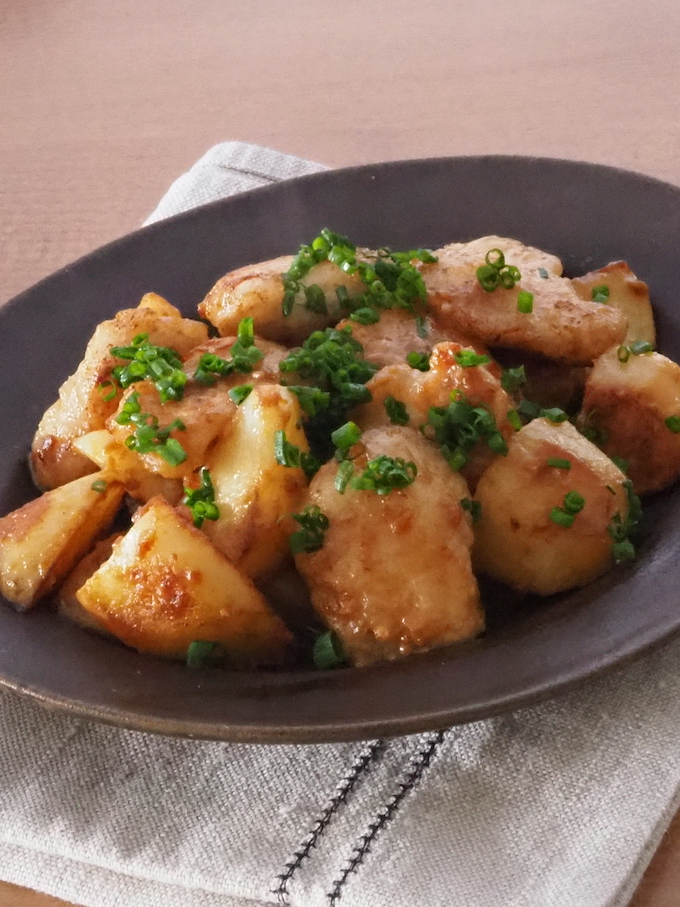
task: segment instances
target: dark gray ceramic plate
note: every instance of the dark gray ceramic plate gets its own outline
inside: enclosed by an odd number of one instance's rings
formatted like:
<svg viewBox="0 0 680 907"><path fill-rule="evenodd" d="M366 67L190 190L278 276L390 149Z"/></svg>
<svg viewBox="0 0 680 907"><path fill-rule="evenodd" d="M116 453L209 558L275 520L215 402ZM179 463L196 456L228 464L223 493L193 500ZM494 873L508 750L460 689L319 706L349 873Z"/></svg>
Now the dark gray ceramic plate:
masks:
<svg viewBox="0 0 680 907"><path fill-rule="evenodd" d="M479 157L391 163L314 175L221 201L134 233L90 255L35 286L0 310L0 513L6 513L33 495L24 462L36 423L78 361L95 324L153 289L190 314L216 279L232 268L292 251L326 225L367 246L430 247L491 233L512 236L560 255L572 276L621 258L649 283L657 314L660 350L680 360L680 189L636 174L593 165L542 159ZM638 560L580 591L542 601L515 602L493 591L489 595L490 629L484 639L379 667L322 673L236 673L215 669L192 673L183 666L140 655L59 621L46 607L21 616L7 606L0 607L0 683L72 714L154 732L241 741L331 741L432 729L487 716L544 698L579 680L629 658L675 633L680 625L680 491L658 496L646 509L645 532Z"/></svg>

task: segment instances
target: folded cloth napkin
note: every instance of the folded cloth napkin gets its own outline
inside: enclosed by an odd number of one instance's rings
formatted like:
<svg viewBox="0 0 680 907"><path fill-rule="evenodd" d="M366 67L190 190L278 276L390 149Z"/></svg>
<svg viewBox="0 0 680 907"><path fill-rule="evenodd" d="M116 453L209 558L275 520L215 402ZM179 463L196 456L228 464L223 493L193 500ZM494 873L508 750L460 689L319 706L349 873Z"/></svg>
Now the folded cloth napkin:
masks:
<svg viewBox="0 0 680 907"><path fill-rule="evenodd" d="M634 663L544 704L466 726L391 740L329 745L263 746L178 740L121 730L67 717L6 692L0 695L0 878L94 907L245 907L270 903L301 907L459 907L621 907L626 904L679 803L680 757L680 642L676 641ZM265 149L229 142L216 147L173 185L150 221L221 196L324 168Z"/></svg>

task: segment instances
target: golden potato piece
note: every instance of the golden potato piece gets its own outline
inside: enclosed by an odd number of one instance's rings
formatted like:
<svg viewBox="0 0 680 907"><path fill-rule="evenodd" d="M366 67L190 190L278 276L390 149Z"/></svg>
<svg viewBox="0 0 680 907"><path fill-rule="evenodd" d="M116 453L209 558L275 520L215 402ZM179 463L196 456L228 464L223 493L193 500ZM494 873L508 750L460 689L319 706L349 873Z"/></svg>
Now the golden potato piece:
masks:
<svg viewBox="0 0 680 907"><path fill-rule="evenodd" d="M470 494L464 479L450 469L439 453L412 428L391 427L366 432L355 449L355 475L364 469L368 461L382 455L416 463L418 475L410 486L381 495L372 490L355 490L349 485L341 495L334 486L338 464L332 461L324 465L310 484L309 503L318 506L330 521L321 550L296 555L296 563L310 589L313 605L323 620L338 634L347 655L355 665L367 665L473 637L484 628L477 584L470 565L470 549L473 537L469 519L460 502Z"/></svg>
<svg viewBox="0 0 680 907"><path fill-rule="evenodd" d="M401 309L381 310L379 322L365 325L348 319L339 322L337 329L350 328L353 336L363 347L362 357L382 368L388 365L403 362L409 352L429 353L436 344L453 338L438 326L431 317L425 316L419 323L413 314ZM460 338L455 338L460 342L465 342Z"/></svg>
<svg viewBox="0 0 680 907"><path fill-rule="evenodd" d="M464 243L451 243L433 252L438 259L436 263L419 265L429 292L445 292L452 286L456 286L467 280L471 269L475 271L484 261L486 254L491 250L498 249L503 252L507 263L517 266L522 274L538 274L540 269L555 277L561 276L563 271L562 264L558 257L532 246L528 246L518 240L494 235L489 235Z"/></svg>
<svg viewBox="0 0 680 907"><path fill-rule="evenodd" d="M92 462L72 446L74 439L95 430L104 428L106 421L117 408L120 398L120 392L107 401L100 389L100 384L110 379L111 369L121 362L110 355L110 346L127 346L139 333L148 333L151 343L176 349L181 357L186 355L193 347L207 339L207 327L200 322L182 318L179 311L156 294L147 294L136 309L122 310L113 319L100 324L89 342L83 359L75 372L60 388L58 400L46 411L36 431L29 460L34 480L40 489L53 488L94 471Z"/></svg>
<svg viewBox="0 0 680 907"><path fill-rule="evenodd" d="M626 362L621 362L614 348L596 362L587 380L581 416L582 423L597 432L598 443L609 456L616 456L626 460L628 473L638 494L650 493L666 487L680 475L680 435L667 424L665 420L680 417L680 365L656 352L639 355L630 354Z"/></svg>
<svg viewBox="0 0 680 907"><path fill-rule="evenodd" d="M606 287L608 294L605 303L622 311L629 323L625 341L644 340L656 346L656 334L653 313L647 284L637 278L626 262L618 261L609 264L602 268L572 280L572 285L581 299L593 300L593 291L599 287Z"/></svg>
<svg viewBox="0 0 680 907"><path fill-rule="evenodd" d="M612 538L607 530L617 513L625 520L628 512L628 497L624 485L626 477L612 461L567 422L558 425L537 418L516 434L510 443L508 455L493 462L481 478L475 496L481 507L481 515L476 525L473 558L475 568L519 590L548 595L584 585L613 567ZM582 509L574 514L571 527L556 523L550 518L553 508L563 509L565 496L574 491L585 499ZM569 461L570 469L550 464L554 459Z"/></svg>
<svg viewBox="0 0 680 907"><path fill-rule="evenodd" d="M88 475L46 493L6 516L0 520L0 591L7 600L21 609L29 608L59 585L92 545L97 537L108 529L120 505L124 491L122 484L110 480L106 472Z"/></svg>
<svg viewBox="0 0 680 907"><path fill-rule="evenodd" d="M443 329L477 338L487 345L519 349L578 364L590 363L612 345L620 343L626 332L626 320L622 313L612 307L580 299L569 280L560 277L561 267L557 259L530 247L496 237L486 237L468 244L456 244L437 251L439 262L422 266L421 271L428 290L430 306ZM521 281L510 289L499 287L492 292L484 290L477 277L477 270L485 261L485 254L494 249L505 251L506 263L520 269ZM533 309L529 314L518 310L518 296L521 291L533 294Z"/></svg>
<svg viewBox="0 0 680 907"><path fill-rule="evenodd" d="M173 505L179 503L183 493L183 483L178 479L167 479L156 473L149 470L143 458L126 447L122 440L115 438L106 428L88 434L73 440L73 447L91 460L101 469L106 471L114 478L124 484L126 492L136 500L145 503L153 497L160 495Z"/></svg>
<svg viewBox="0 0 680 907"><path fill-rule="evenodd" d="M357 275L348 275L333 263L325 261L313 266L302 282L305 287L316 285L324 291L326 312L314 312L308 308L302 292L297 299L289 316L283 316L284 289L282 277L293 261L293 256L285 256L276 259L245 267L229 273L219 280L199 306L199 314L216 327L221 335L235 335L241 318L253 316L257 335L287 345L299 344L314 330L322 329L337 322L343 314L336 293L337 287L344 286L350 297L360 295L366 288Z"/></svg>
<svg viewBox="0 0 680 907"><path fill-rule="evenodd" d="M135 425L121 424L116 419L131 396L135 394L141 413L145 413L156 419L160 428L166 428L178 419L185 428L176 427L169 435L183 447L187 458L177 466L169 462L156 452L136 453L148 472L157 474L166 479L179 479L204 465L211 449L221 437L229 432L237 411L237 406L229 396L230 383L219 379L214 385L206 386L199 383L187 383L181 400L170 400L163 403L154 385L146 380L135 383L127 389L120 401L120 408L107 421L106 427L119 444L124 446L127 438L134 434ZM248 375L242 375L240 384L248 382Z"/></svg>
<svg viewBox="0 0 680 907"><path fill-rule="evenodd" d="M99 541L95 546L75 567L61 586L55 596L58 612L60 616L86 629L90 629L108 636L109 634L102 621L82 606L77 598L76 593L101 565L111 556L114 542L121 538L120 533Z"/></svg>
<svg viewBox="0 0 680 907"><path fill-rule="evenodd" d="M258 385L238 408L230 434L221 440L206 461L215 491L215 500L221 514L217 521L204 523L203 528L217 548L250 577L255 577L274 570L288 554L287 530L283 519L297 508L308 484L302 469L280 465L275 459L275 439L277 431L284 431L288 441L307 453L309 449L301 424L302 414L297 398L291 391L277 385Z"/></svg>
<svg viewBox="0 0 680 907"><path fill-rule="evenodd" d="M105 629L128 645L141 651L182 659L193 641L213 642L223 647L231 666L246 667L282 662L292 636L250 581L213 547L204 534L189 524L166 502L158 498L141 507L129 532L114 544L112 556L75 593L81 605Z"/></svg>
<svg viewBox="0 0 680 907"><path fill-rule="evenodd" d="M411 427L419 429L428 422L428 414L431 407L447 407L451 401L451 393L457 391L462 393L466 402L474 406L483 406L491 412L500 433L507 442L515 431L508 420L508 413L515 405L501 385L499 367L492 361L484 365L462 366L459 357L477 353L484 348L463 347L453 340L435 345L429 360L429 370L424 372L413 368L405 361L387 366L376 373L367 385L372 395L372 401L354 410L354 418L363 430L388 425L391 421L386 409L387 398L391 397L405 405ZM469 453L469 461L460 471L473 489L486 468L496 455L482 440Z"/></svg>

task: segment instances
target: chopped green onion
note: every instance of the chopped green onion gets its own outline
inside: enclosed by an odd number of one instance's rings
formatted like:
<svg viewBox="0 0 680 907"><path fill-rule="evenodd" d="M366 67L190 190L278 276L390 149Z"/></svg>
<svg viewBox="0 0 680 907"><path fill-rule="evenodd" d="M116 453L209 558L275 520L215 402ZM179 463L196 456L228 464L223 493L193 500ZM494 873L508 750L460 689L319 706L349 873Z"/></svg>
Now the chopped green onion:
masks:
<svg viewBox="0 0 680 907"><path fill-rule="evenodd" d="M541 409L540 412L541 417L545 418L552 423L559 424L568 420L568 415L562 410L556 407L553 408Z"/></svg>
<svg viewBox="0 0 680 907"><path fill-rule="evenodd" d="M478 522L481 516L482 506L480 502L466 497L466 498L461 499L460 503L463 509L470 513L473 524L474 523Z"/></svg>
<svg viewBox="0 0 680 907"><path fill-rule="evenodd" d="M428 354L412 351L406 355L406 361L411 368L424 372L429 371L430 367L430 358Z"/></svg>
<svg viewBox="0 0 680 907"><path fill-rule="evenodd" d="M230 349L230 359L225 359L215 354L207 353L202 355L193 376L196 381L205 385L211 385L215 383L217 377L225 377L237 372L248 373L252 372L255 366L263 357L263 353L254 343L254 323L252 317L241 319L237 328L237 339Z"/></svg>
<svg viewBox="0 0 680 907"><path fill-rule="evenodd" d="M311 553L323 547L325 534L330 525L330 521L317 505L311 505L306 507L302 513L291 515L299 524L301 528L290 536L289 543L292 554Z"/></svg>
<svg viewBox="0 0 680 907"><path fill-rule="evenodd" d="M349 421L331 433L331 439L334 446L340 450L347 450L359 441L363 432L356 423Z"/></svg>
<svg viewBox="0 0 680 907"><path fill-rule="evenodd" d="M500 279L498 270L494 267L489 265L484 265L477 268L476 275L479 283L483 290L487 292L493 292L500 284Z"/></svg>
<svg viewBox="0 0 680 907"><path fill-rule="evenodd" d="M198 474L200 482L199 487L194 489L185 487L182 501L191 511L194 525L200 529L206 519L216 521L220 515L219 507L215 504L215 492L209 471L206 467L201 467Z"/></svg>
<svg viewBox="0 0 680 907"><path fill-rule="evenodd" d="M571 514L566 512L562 509L557 507L553 507L549 515L550 520L558 525L569 529L573 524L575 517Z"/></svg>
<svg viewBox="0 0 680 907"><path fill-rule="evenodd" d="M107 486L107 482L101 479L93 482L91 486L91 489L96 492L101 494L106 490Z"/></svg>
<svg viewBox="0 0 680 907"><path fill-rule="evenodd" d="M131 424L136 426L134 433L125 439L125 443L128 449L141 454L148 453L156 453L172 466L178 466L187 459L187 454L180 442L170 436L171 432L175 430L185 431L186 427L180 419L176 419L165 428L161 428L156 417L148 413L142 413L139 401L139 394L135 392L131 394L116 419L119 424Z"/></svg>
<svg viewBox="0 0 680 907"><path fill-rule="evenodd" d="M380 319L380 312L376 308L365 307L356 310L349 315L350 319L364 325L367 325L377 323Z"/></svg>
<svg viewBox="0 0 680 907"><path fill-rule="evenodd" d="M521 278L519 270L514 266L506 264L503 252L499 249L492 249L485 255L485 264L479 267L476 272L477 278L480 285L486 292L492 292L501 286L507 289L512 289Z"/></svg>
<svg viewBox="0 0 680 907"><path fill-rule="evenodd" d="M507 419L514 431L520 431L523 426L522 421L516 409L510 409L507 413Z"/></svg>
<svg viewBox="0 0 680 907"><path fill-rule="evenodd" d="M345 459L339 465L334 484L335 489L341 494L345 492L348 482L352 478L354 471L354 466L351 460Z"/></svg>
<svg viewBox="0 0 680 907"><path fill-rule="evenodd" d="M574 514L581 512L585 503L584 497L576 491L570 491L565 496L563 502L563 508L567 513Z"/></svg>
<svg viewBox="0 0 680 907"><path fill-rule="evenodd" d="M490 363L491 359L489 356L477 354L474 350L467 349L463 349L457 352L456 352L454 357L457 363L463 367L471 367L483 365Z"/></svg>
<svg viewBox="0 0 680 907"><path fill-rule="evenodd" d="M251 348L254 344L254 321L253 317L245 317L239 321L237 328L237 343L239 343L242 348L246 349Z"/></svg>
<svg viewBox="0 0 680 907"><path fill-rule="evenodd" d="M99 392L102 398L105 402L109 402L115 398L117 391L116 387L113 381L107 380L98 385Z"/></svg>
<svg viewBox="0 0 680 907"><path fill-rule="evenodd" d="M401 458L393 458L382 454L369 462L361 475L352 479L351 487L356 490L371 490L380 495L385 495L396 489L403 489L412 484L416 477L418 471L416 465L413 461L406 462Z"/></svg>
<svg viewBox="0 0 680 907"><path fill-rule="evenodd" d="M228 396L237 406L241 405L253 390L253 384L245 384L243 385L239 385L232 388L228 391Z"/></svg>
<svg viewBox="0 0 680 907"><path fill-rule="evenodd" d="M599 285L592 288L592 301L599 303L607 303L610 295L610 291L608 285Z"/></svg>
<svg viewBox="0 0 680 907"><path fill-rule="evenodd" d="M565 470L571 470L571 462L569 459L556 457L549 457L547 460L547 464L548 466Z"/></svg>
<svg viewBox="0 0 680 907"><path fill-rule="evenodd" d="M617 349L617 357L620 362L623 363L627 362L630 356L630 351L628 347L624 345L620 345Z"/></svg>
<svg viewBox="0 0 680 907"><path fill-rule="evenodd" d="M514 368L504 369L501 375L501 384L504 390L510 394L515 394L521 387L525 385L527 381L524 364Z"/></svg>
<svg viewBox="0 0 680 907"><path fill-rule="evenodd" d="M159 392L162 402L182 399L187 376L182 369L182 362L176 350L151 344L148 333L141 333L134 338L131 345L126 347L111 346L110 352L114 357L129 361L129 365L113 367L111 375L121 388L126 389L132 384L145 379L150 380Z"/></svg>
<svg viewBox="0 0 680 907"><path fill-rule="evenodd" d="M653 352L653 348L652 344L644 340L635 340L629 344L630 352L635 355L640 355Z"/></svg>
<svg viewBox="0 0 680 907"><path fill-rule="evenodd" d="M192 642L188 647L186 658L186 665L191 669L199 669L203 668L216 647L217 643L213 642L196 640Z"/></svg>
<svg viewBox="0 0 680 907"><path fill-rule="evenodd" d="M288 441L284 430L277 430L274 436L274 454L276 462L280 465L290 468L301 468L308 479L312 478L320 468L321 464L319 460L311 454L302 450L297 446Z"/></svg>
<svg viewBox="0 0 680 907"><path fill-rule="evenodd" d="M426 339L428 335L428 328L426 320L423 315L419 315L415 318L417 334L420 339Z"/></svg>
<svg viewBox="0 0 680 907"><path fill-rule="evenodd" d="M666 426L671 432L676 433L680 433L680 416L673 415L668 417L664 420Z"/></svg>
<svg viewBox="0 0 680 907"><path fill-rule="evenodd" d="M518 295L517 303L518 311L524 314L530 314L533 310L534 295L527 291L521 290Z"/></svg>
<svg viewBox="0 0 680 907"><path fill-rule="evenodd" d="M389 395L383 401L386 412L392 424L399 425L408 425L410 418L407 409L404 403Z"/></svg>
<svg viewBox="0 0 680 907"><path fill-rule="evenodd" d="M339 639L334 631L327 631L316 638L313 648L313 660L316 667L321 670L327 670L339 667L346 663L347 660L345 656Z"/></svg>
<svg viewBox="0 0 680 907"><path fill-rule="evenodd" d="M539 267L538 272L539 276L543 279L547 279L549 278L549 274L547 270L543 267Z"/></svg>

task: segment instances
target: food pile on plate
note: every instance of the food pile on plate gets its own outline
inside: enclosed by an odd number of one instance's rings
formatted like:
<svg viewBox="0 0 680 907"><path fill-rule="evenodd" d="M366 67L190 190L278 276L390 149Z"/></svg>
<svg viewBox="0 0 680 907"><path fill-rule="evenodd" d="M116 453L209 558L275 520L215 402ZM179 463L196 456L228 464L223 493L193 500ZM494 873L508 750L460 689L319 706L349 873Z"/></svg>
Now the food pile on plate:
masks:
<svg viewBox="0 0 680 907"><path fill-rule="evenodd" d="M155 293L98 326L80 363L38 425L29 458L41 496L0 520L0 591L20 610L50 598L64 616L144 652L187 660L194 667L211 660L242 669L300 663L366 665L476 637L485 627L477 577L483 573L522 592L548 595L584 585L633 556L640 495L661 490L680 474L680 366L655 351L655 329L647 286L621 261L575 279L565 278L557 257L511 239L489 236L436 250L359 250L343 236L325 230L295 255L239 269L220 279L197 308L202 320L190 320Z"/></svg>

